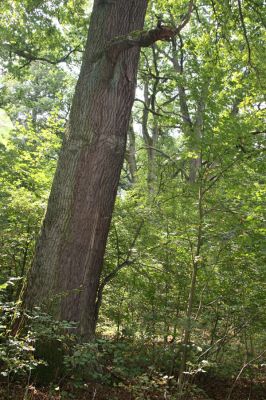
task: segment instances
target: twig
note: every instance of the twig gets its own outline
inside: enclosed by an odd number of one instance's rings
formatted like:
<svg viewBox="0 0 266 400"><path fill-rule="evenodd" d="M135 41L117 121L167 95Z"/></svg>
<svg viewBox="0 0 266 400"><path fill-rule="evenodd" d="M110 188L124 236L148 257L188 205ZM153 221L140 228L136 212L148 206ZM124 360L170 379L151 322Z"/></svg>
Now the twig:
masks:
<svg viewBox="0 0 266 400"><path fill-rule="evenodd" d="M96 397L97 390L95 387L93 394L92 400L94 400Z"/></svg>
<svg viewBox="0 0 266 400"><path fill-rule="evenodd" d="M143 104L145 109L150 112L154 115L164 117L165 115L159 113L148 107L145 101L141 100L142 99L135 98L134 100L135 102L139 102Z"/></svg>
<svg viewBox="0 0 266 400"><path fill-rule="evenodd" d="M137 239L143 226L144 222L143 218L135 233L134 237L130 246L128 252L124 261L116 266L111 272L104 277L100 285L99 286L97 294L97 299L95 305L95 319L97 319L98 314L102 299L103 291L105 287L117 274L120 270L127 266L132 264L135 260L131 260L132 251L135 245Z"/></svg>
<svg viewBox="0 0 266 400"><path fill-rule="evenodd" d="M172 156L170 156L166 153L161 150L156 148L152 146L142 146L144 147L140 147L139 150L144 149L149 149L153 150L157 152L166 158L173 161L171 157Z"/></svg>
<svg viewBox="0 0 266 400"><path fill-rule="evenodd" d="M27 51L23 50L13 50L11 49L12 52L20 57L21 57L27 60L27 62L22 66L19 68L23 68L28 65L33 61L41 61L45 62L49 64L56 65L60 63L64 62L68 59L71 54L77 51L80 51L78 46L77 48L72 49L65 55L59 59L57 60L52 60L48 58L44 57L40 57L33 54Z"/></svg>
<svg viewBox="0 0 266 400"><path fill-rule="evenodd" d="M235 381L234 381L227 398L227 400L230 400L232 393L236 383L240 377L245 368L247 367L253 362L259 359L265 354L266 354L266 350L264 350L261 354L256 357L252 359L248 362L243 365L236 378Z"/></svg>

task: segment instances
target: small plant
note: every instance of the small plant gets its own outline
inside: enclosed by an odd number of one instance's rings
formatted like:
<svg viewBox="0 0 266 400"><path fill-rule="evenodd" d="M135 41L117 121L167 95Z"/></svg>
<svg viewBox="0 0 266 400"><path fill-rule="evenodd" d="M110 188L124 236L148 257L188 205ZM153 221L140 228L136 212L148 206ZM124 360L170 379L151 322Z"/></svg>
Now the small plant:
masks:
<svg viewBox="0 0 266 400"><path fill-rule="evenodd" d="M18 279L14 279L10 278L8 281L0 286L0 310L1 314L0 327L0 365L1 375L10 379L11 375L24 376L29 376L35 367L44 361L40 360L37 360L34 355L35 347L35 338L32 332L30 331L21 336L13 336L11 333L10 326L13 319L14 315L18 315L19 302L4 302L7 290L9 290L10 286L13 287Z"/></svg>
<svg viewBox="0 0 266 400"><path fill-rule="evenodd" d="M94 341L89 343L77 344L70 355L65 355L64 360L64 364L66 372L70 377L76 387L83 387L85 381L90 380L96 381L102 383L111 383L111 375L106 364L105 353L102 347L102 343L106 341Z"/></svg>
<svg viewBox="0 0 266 400"><path fill-rule="evenodd" d="M14 285L14 280L12 279L0 286L0 371L1 375L8 378L8 382L12 377L21 378L26 377L28 381L33 373L42 372L37 375L45 375L45 372L49 371L49 379L52 379L58 375L58 364L63 358L63 354L68 351L74 339L72 335L68 333L71 328L73 332L74 324L63 321L56 321L49 315L41 311L40 308L35 308L32 313L23 312L23 322L15 335L12 330L13 320L22 318L20 307L20 302L6 302L6 291L9 289L10 285Z"/></svg>

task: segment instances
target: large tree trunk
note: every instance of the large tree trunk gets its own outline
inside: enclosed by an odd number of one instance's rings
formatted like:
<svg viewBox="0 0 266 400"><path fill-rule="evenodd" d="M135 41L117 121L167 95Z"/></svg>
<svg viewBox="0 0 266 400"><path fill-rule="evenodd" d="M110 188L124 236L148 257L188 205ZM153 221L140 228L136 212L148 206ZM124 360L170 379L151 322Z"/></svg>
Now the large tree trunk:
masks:
<svg viewBox="0 0 266 400"><path fill-rule="evenodd" d="M107 52L106 45L115 37L125 35L130 32L142 29L148 0L95 0L83 62L73 101L67 133L64 140L40 237L36 249L35 257L24 294L25 307L43 306L57 318L78 322L79 334L86 338L93 337L95 330L95 304L108 232L126 146L126 138L134 96L135 84L139 53L139 46L119 51L115 47Z"/></svg>

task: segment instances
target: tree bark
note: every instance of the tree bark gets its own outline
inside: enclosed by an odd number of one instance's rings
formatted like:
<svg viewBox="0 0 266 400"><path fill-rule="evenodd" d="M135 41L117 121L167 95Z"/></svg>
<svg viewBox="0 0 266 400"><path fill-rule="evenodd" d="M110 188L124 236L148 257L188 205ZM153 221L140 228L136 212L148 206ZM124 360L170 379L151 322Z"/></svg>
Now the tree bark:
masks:
<svg viewBox="0 0 266 400"><path fill-rule="evenodd" d="M94 336L96 323L95 304L108 232L125 151L127 133L134 96L137 69L140 47L136 45L121 45L121 39L116 47L114 38L123 36L135 31L142 29L148 0L128 0L126 6L124 0L95 0L81 71L76 88L71 110L68 130L64 139L41 233L37 246L32 268L29 275L23 298L25 307L30 309L36 306L43 306L57 318L77 322L79 335L87 339Z"/></svg>
<svg viewBox="0 0 266 400"><path fill-rule="evenodd" d="M80 74L77 84L71 109L68 129L64 139L40 237L37 244L33 264L23 294L23 303L25 308L31 309L35 306L41 306L61 320L76 321L78 325L78 335L87 339L94 337L97 318L96 301L107 237L124 156L131 109L133 104L140 47L147 47L159 40L170 40L188 23L193 7L193 0L189 2L188 14L177 28L162 26L146 31L142 31L148 0L127 0L126 5L124 0L95 0Z"/></svg>

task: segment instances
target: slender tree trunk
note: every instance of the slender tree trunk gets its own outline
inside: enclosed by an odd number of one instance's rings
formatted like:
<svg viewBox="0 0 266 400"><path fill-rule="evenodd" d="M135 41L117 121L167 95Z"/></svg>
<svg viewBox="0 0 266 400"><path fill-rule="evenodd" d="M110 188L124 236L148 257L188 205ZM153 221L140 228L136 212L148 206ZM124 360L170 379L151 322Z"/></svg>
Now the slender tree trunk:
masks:
<svg viewBox="0 0 266 400"><path fill-rule="evenodd" d="M136 157L136 147L135 134L133 126L133 122L131 121L128 132L128 148L126 154L126 161L127 159L130 175L130 177L132 185L135 183L136 179L137 168Z"/></svg>
<svg viewBox="0 0 266 400"><path fill-rule="evenodd" d="M203 212L203 203L202 182L200 182L198 201L198 211L199 219L197 237L197 242L195 255L192 255L193 258L192 263L193 265L191 279L189 295L187 306L186 315L186 326L183 332L182 349L182 353L179 371L178 382L179 383L180 395L182 395L183 386L184 382L184 373L186 369L187 360L189 351L190 343L190 339L192 328L193 306L196 293L198 268L200 267L201 259L200 261L202 242L204 217Z"/></svg>
<svg viewBox="0 0 266 400"><path fill-rule="evenodd" d="M147 179L148 189L150 194L153 195L155 194L156 182L157 178L156 169L156 150L155 150L157 145L159 134L159 130L157 122L155 117L154 116L151 139L152 145L152 146L147 149L148 153L148 170Z"/></svg>
<svg viewBox="0 0 266 400"><path fill-rule="evenodd" d="M191 149L195 151L195 158L192 159L190 165L189 179L190 183L195 183L198 177L198 173L200 169L202 160L201 159L201 141L203 136L204 128L204 117L207 95L208 95L209 81L206 81L202 84L200 97L197 103L197 108L196 112L195 121L193 125L193 129L191 133L190 137L192 141L191 145Z"/></svg>
<svg viewBox="0 0 266 400"><path fill-rule="evenodd" d="M144 141L146 146L147 156L147 183L149 194L153 195L155 191L156 179L156 148L159 136L159 129L157 120L156 115L153 114L152 129L151 127L152 132L150 134L148 125L149 113L149 106L155 114L155 99L157 92L157 81L155 86L153 83L152 93L150 97L148 89L149 87L148 82L145 82L144 89L144 96L145 106L143 110L142 123L142 133Z"/></svg>
<svg viewBox="0 0 266 400"><path fill-rule="evenodd" d="M63 143L46 213L33 264L24 293L24 303L27 308L43 305L59 319L75 321L79 324L79 334L87 339L93 337L96 323L95 310L95 302L102 266L106 242L122 164L124 157L127 133L134 96L136 76L140 46L122 49L117 53L117 49L105 51L107 44L114 38L142 29L147 5L147 0L119 0L112 1L104 0L95 0L83 62L72 105L68 130Z"/></svg>
<svg viewBox="0 0 266 400"><path fill-rule="evenodd" d="M202 84L200 96L197 102L195 119L192 118L190 113L186 91L185 87L182 83L178 82L177 87L179 97L179 101L182 120L182 129L185 135L190 141L190 150L195 151L195 158L191 159L189 170L189 182L193 184L198 178L197 174L201 165L201 142L204 126L204 118L205 108L209 85L209 81L207 80ZM170 59L176 73L182 77L184 72L184 64L183 43L182 41L178 50L176 40L173 40L173 53ZM180 61L178 57L180 53Z"/></svg>

